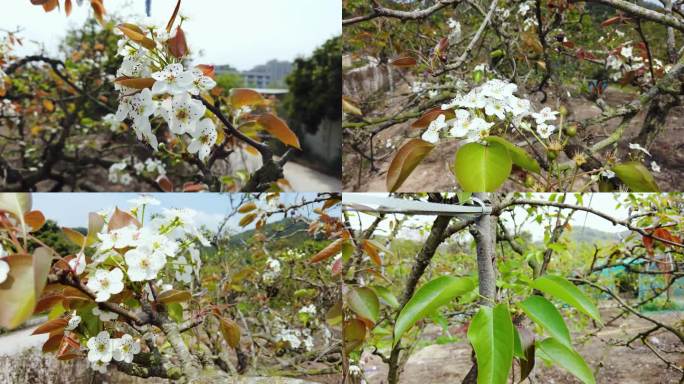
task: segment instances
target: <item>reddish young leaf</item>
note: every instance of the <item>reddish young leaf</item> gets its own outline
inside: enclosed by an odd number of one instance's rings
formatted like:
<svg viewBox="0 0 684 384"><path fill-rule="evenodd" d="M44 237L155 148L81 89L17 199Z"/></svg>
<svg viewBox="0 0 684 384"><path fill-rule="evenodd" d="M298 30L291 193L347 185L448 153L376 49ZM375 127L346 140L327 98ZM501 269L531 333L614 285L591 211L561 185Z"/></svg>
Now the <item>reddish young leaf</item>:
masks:
<svg viewBox="0 0 684 384"><path fill-rule="evenodd" d="M105 12L105 9L102 0L91 0L91 6L94 12L96 18L100 24L100 25L105 26L104 16Z"/></svg>
<svg viewBox="0 0 684 384"><path fill-rule="evenodd" d="M120 210L116 207L115 211L109 221L107 230L110 232L113 230L125 227L130 225L134 225L140 229L141 225L135 217L128 213Z"/></svg>
<svg viewBox="0 0 684 384"><path fill-rule="evenodd" d="M213 65L204 64L200 64L195 66L195 68L200 69L204 75L213 78L215 78L215 66Z"/></svg>
<svg viewBox="0 0 684 384"><path fill-rule="evenodd" d="M119 84L127 87L141 90L147 88L151 89L155 82L154 78L133 78L124 76L116 79L115 78L115 82Z"/></svg>
<svg viewBox="0 0 684 384"><path fill-rule="evenodd" d="M32 334L33 335L48 333L58 330L62 329L68 325L68 320L64 318L57 318L59 319L50 320L42 324L35 329Z"/></svg>
<svg viewBox="0 0 684 384"><path fill-rule="evenodd" d="M341 239L337 239L320 251L309 260L310 263L317 263L327 259L335 255L341 251L343 244L345 240Z"/></svg>
<svg viewBox="0 0 684 384"><path fill-rule="evenodd" d="M188 52L188 48L184 32L180 27L178 27L175 36L167 41L167 47L169 51L173 56L177 58L181 58L185 56Z"/></svg>
<svg viewBox="0 0 684 384"><path fill-rule="evenodd" d="M31 231L34 232L39 230L45 224L46 220L42 212L35 210L37 211L32 211L24 213L24 218L27 225L31 227Z"/></svg>
<svg viewBox="0 0 684 384"><path fill-rule="evenodd" d="M395 58L389 61L389 64L396 67L402 68L406 68L415 66L417 64L417 60L416 59L412 57L404 56L405 57L401 57Z"/></svg>
<svg viewBox="0 0 684 384"><path fill-rule="evenodd" d="M174 188L173 184L169 178L165 176L159 176L156 181L160 188L165 192L173 192Z"/></svg>
<svg viewBox="0 0 684 384"><path fill-rule="evenodd" d="M397 190L410 174L418 165L431 151L435 147L431 143L418 139L412 139L401 147L393 159L387 172L386 181L387 190L393 192Z"/></svg>
<svg viewBox="0 0 684 384"><path fill-rule="evenodd" d="M370 258L372 262L378 266L382 266L382 258L381 258L378 250L374 244L368 240L363 240L361 244L361 246L364 251Z"/></svg>
<svg viewBox="0 0 684 384"><path fill-rule="evenodd" d="M439 106L429 110L425 112L422 116L412 123L411 128L424 128L428 127L430 123L439 117L439 115L445 115L445 119L448 120L455 118L455 113L452 109L446 110L442 110Z"/></svg>
<svg viewBox="0 0 684 384"><path fill-rule="evenodd" d="M42 348L42 352L44 353L48 353L57 351L62 342L62 338L64 337L64 333L56 333L58 334L51 335L45 343L43 344Z"/></svg>
<svg viewBox="0 0 684 384"><path fill-rule="evenodd" d="M72 9L72 0L65 0L65 12L67 17L70 16Z"/></svg>

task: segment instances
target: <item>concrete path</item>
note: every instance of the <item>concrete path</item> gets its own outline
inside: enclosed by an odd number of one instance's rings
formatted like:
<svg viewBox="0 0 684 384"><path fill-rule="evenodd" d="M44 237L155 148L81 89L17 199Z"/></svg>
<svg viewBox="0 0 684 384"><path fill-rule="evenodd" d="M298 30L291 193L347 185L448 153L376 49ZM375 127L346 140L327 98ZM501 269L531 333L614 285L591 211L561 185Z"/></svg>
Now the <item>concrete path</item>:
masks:
<svg viewBox="0 0 684 384"><path fill-rule="evenodd" d="M284 175L296 192L337 192L341 191L342 185L340 179L327 175L293 162L287 162L284 167Z"/></svg>
<svg viewBox="0 0 684 384"><path fill-rule="evenodd" d="M40 348L44 342L48 339L49 334L33 335L30 334L38 327L36 326L27 328L23 329L4 335L0 335L0 356L5 356L14 355L32 347Z"/></svg>

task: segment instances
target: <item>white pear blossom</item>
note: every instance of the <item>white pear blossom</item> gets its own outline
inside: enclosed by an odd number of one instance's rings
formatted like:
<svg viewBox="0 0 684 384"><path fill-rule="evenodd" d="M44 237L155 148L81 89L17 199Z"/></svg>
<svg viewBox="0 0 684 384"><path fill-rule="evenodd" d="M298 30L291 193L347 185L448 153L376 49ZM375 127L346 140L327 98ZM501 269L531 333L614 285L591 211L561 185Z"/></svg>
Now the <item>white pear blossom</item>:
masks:
<svg viewBox="0 0 684 384"><path fill-rule="evenodd" d="M556 116L555 115L559 113L555 111L553 111L548 107L544 107L540 112L536 113L532 113L531 115L535 120L538 125L543 124L548 121L552 121L556 120Z"/></svg>
<svg viewBox="0 0 684 384"><path fill-rule="evenodd" d="M108 362L104 362L100 360L96 360L98 361L91 362L91 368L94 370L103 374L107 373Z"/></svg>
<svg viewBox="0 0 684 384"><path fill-rule="evenodd" d="M216 86L216 82L210 77L205 75L200 69L196 68L190 71L193 77L192 83L189 92L194 95L198 95L200 93L204 91L208 91L212 89Z"/></svg>
<svg viewBox="0 0 684 384"><path fill-rule="evenodd" d="M548 138L552 135L556 128L554 125L553 125L542 123L538 124L537 125L537 132L540 137L544 139Z"/></svg>
<svg viewBox="0 0 684 384"><path fill-rule="evenodd" d="M310 304L308 305L303 307L299 310L299 314L300 313L308 314L313 316L316 314L317 310L314 304Z"/></svg>
<svg viewBox="0 0 684 384"><path fill-rule="evenodd" d="M650 158L651 156L650 152L639 144L637 143L629 143L629 148L633 150L637 150L647 154Z"/></svg>
<svg viewBox="0 0 684 384"><path fill-rule="evenodd" d="M90 338L87 342L88 352L87 359L91 362L99 361L106 362L110 362L113 357L112 341L111 341L109 333L106 331L102 331L95 337Z"/></svg>
<svg viewBox="0 0 684 384"><path fill-rule="evenodd" d="M150 252L152 251L143 247L128 250L124 256L126 264L128 268L127 272L128 276L131 281L143 281L156 279L159 272L164 266L166 262L166 259L163 254Z"/></svg>
<svg viewBox="0 0 684 384"><path fill-rule="evenodd" d="M205 161L217 139L217 132L214 124L212 120L208 118L205 118L199 123L195 129L190 132L190 134L193 138L187 149L189 153L198 153L200 160Z"/></svg>
<svg viewBox="0 0 684 384"><path fill-rule="evenodd" d="M122 361L128 363L132 363L133 359L136 354L140 353L141 349L140 343L136 340L129 334L124 334L121 338L112 340L113 358L117 361Z"/></svg>
<svg viewBox="0 0 684 384"><path fill-rule="evenodd" d="M120 163L115 163L110 166L108 173L108 178L110 182L115 183L119 183L124 185L128 185L132 180L131 176L125 171L128 165L124 162L118 162Z"/></svg>
<svg viewBox="0 0 684 384"><path fill-rule="evenodd" d="M661 172L661 167L655 162L657 161L652 161L650 165L651 165L651 168L654 172L659 173Z"/></svg>
<svg viewBox="0 0 684 384"><path fill-rule="evenodd" d="M167 66L161 71L152 73L151 76L155 81L151 91L156 94L169 93L176 95L183 94L191 89L193 85L193 75L191 71L184 71L183 64L175 63Z"/></svg>
<svg viewBox="0 0 684 384"><path fill-rule="evenodd" d="M86 264L85 256L84 252L79 252L73 259L69 260L68 264L72 271L78 276L82 274L85 270Z"/></svg>
<svg viewBox="0 0 684 384"><path fill-rule="evenodd" d="M192 282L192 267L188 264L187 260L184 256L180 256L175 262L175 276L177 281L182 282L188 284Z"/></svg>
<svg viewBox="0 0 684 384"><path fill-rule="evenodd" d="M160 205L160 201L156 199L150 195L144 194L143 194L138 197L137 198L128 200L129 203L136 207L140 207L144 205Z"/></svg>
<svg viewBox="0 0 684 384"><path fill-rule="evenodd" d="M97 236L101 243L99 248L100 250L119 249L134 245L136 240L135 237L138 237L137 230L133 225L116 229L115 229L107 233L98 233Z"/></svg>
<svg viewBox="0 0 684 384"><path fill-rule="evenodd" d="M616 177L616 175L612 170L608 169L604 169L604 170L600 172L600 176L609 179Z"/></svg>
<svg viewBox="0 0 684 384"><path fill-rule="evenodd" d="M192 132L195 128L196 124L205 113L206 108L201 101L193 100L188 92L174 96L172 103L172 113L170 127L171 131L176 134L182 134Z"/></svg>
<svg viewBox="0 0 684 384"><path fill-rule="evenodd" d="M73 315L68 321L68 323L66 327L65 326L65 330L70 331L71 331L77 328L81 321L81 317L77 315Z"/></svg>
<svg viewBox="0 0 684 384"><path fill-rule="evenodd" d="M117 319L119 315L117 313L111 312L105 310L101 310L99 307L95 306L91 311L93 315L98 317L101 321L105 322L109 321L113 321Z"/></svg>
<svg viewBox="0 0 684 384"><path fill-rule="evenodd" d="M89 278L87 285L88 288L93 291L96 295L95 301L100 302L106 301L114 294L120 293L123 289L123 273L120 268L115 268L110 271L103 269L97 269L94 274L94 275Z"/></svg>
<svg viewBox="0 0 684 384"><path fill-rule="evenodd" d="M439 141L439 135L440 131L447 126L445 119L445 114L440 114L436 119L431 122L426 130L421 137L424 140L431 143L435 143Z"/></svg>
<svg viewBox="0 0 684 384"><path fill-rule="evenodd" d="M10 268L8 263L4 260L0 260L0 284L1 284L7 279L9 272Z"/></svg>

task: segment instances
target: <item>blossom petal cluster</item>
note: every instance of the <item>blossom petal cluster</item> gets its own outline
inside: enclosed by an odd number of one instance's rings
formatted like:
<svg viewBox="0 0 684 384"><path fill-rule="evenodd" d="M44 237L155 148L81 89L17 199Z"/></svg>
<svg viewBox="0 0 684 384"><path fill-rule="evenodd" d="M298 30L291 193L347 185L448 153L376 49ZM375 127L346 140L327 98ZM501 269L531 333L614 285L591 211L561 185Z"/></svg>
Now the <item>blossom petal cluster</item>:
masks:
<svg viewBox="0 0 684 384"><path fill-rule="evenodd" d="M140 343L129 334L125 334L120 338L110 338L110 334L106 331L101 331L94 337L90 338L87 342L88 351L87 360L91 363L92 367L100 372L106 372L106 368L109 362L113 360L127 363L131 363L135 355L140 353L141 349Z"/></svg>
<svg viewBox="0 0 684 384"><path fill-rule="evenodd" d="M218 137L212 121L207 119L201 120L207 110L202 101L194 98L204 92L210 91L216 86L216 82L199 68L186 68L180 58L174 57L164 50L164 43L168 38L168 34L160 32L161 28L151 28L144 34L157 44L153 47L144 47L124 36L120 37L118 54L123 57L123 62L117 72L117 79L151 79L151 87L136 89L129 83L116 82L115 87L120 93L118 110L114 116L108 116L106 122L114 131L118 128L117 124L128 119L139 140L149 144L156 151L159 144L155 129L162 121L167 124L172 134L189 140L189 153L196 153L204 161Z"/></svg>
<svg viewBox="0 0 684 384"><path fill-rule="evenodd" d="M533 122L535 124L537 134L544 139L548 138L557 128L551 123L555 120L558 113L547 107L536 113L530 101L519 97L514 94L517 90L517 85L503 80L493 79L473 89L465 95L460 95L440 107L444 111L453 111L453 117L447 119L448 112L441 114L434 120L430 124L422 136L423 140L433 143L437 142L441 136L461 138L466 142L480 141L490 135L491 129L500 124L505 126L509 125L521 131L530 130Z"/></svg>

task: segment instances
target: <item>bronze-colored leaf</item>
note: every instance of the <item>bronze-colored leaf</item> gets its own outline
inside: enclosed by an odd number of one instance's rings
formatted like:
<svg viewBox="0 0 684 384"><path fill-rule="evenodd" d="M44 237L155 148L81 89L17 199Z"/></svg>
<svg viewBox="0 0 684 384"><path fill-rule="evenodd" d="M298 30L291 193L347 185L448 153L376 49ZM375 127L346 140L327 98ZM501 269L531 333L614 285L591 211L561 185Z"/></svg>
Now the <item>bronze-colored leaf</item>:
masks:
<svg viewBox="0 0 684 384"><path fill-rule="evenodd" d="M415 58L407 56L401 56L403 57L398 57L393 59L389 61L389 64L396 67L405 68L412 67L416 65L417 64L417 60Z"/></svg>
<svg viewBox="0 0 684 384"><path fill-rule="evenodd" d="M335 255L341 251L343 244L345 240L341 239L337 239L324 248L312 257L309 261L311 263L317 263L327 259Z"/></svg>
<svg viewBox="0 0 684 384"><path fill-rule="evenodd" d="M256 219L257 215L256 213L249 213L241 218L239 222L240 227L244 227L248 225Z"/></svg>
<svg viewBox="0 0 684 384"><path fill-rule="evenodd" d="M296 135L288 126L285 121L270 113L262 114L257 120L257 123L263 127L273 136L285 144L301 150L301 148L298 137Z"/></svg>
<svg viewBox="0 0 684 384"><path fill-rule="evenodd" d="M31 227L31 232L38 231L45 224L46 220L42 212L35 210L37 211L29 211L24 214L24 219L27 225Z"/></svg>
<svg viewBox="0 0 684 384"><path fill-rule="evenodd" d="M224 338L230 347L235 348L239 345L240 340L241 332L240 328L235 321L224 317L220 317L220 326L221 332Z"/></svg>
<svg viewBox="0 0 684 384"><path fill-rule="evenodd" d="M247 202L239 207L238 210L239 213L245 213L250 212L257 208L257 205L253 202Z"/></svg>
<svg viewBox="0 0 684 384"><path fill-rule="evenodd" d="M172 289L163 292L158 296L158 300L164 304L175 303L183 302L191 300L192 296L190 292L185 290L181 291Z"/></svg>
<svg viewBox="0 0 684 384"><path fill-rule="evenodd" d="M229 101L232 107L236 109L242 108L244 106L257 106L265 104L265 100L262 95L255 91L250 89L244 88L235 88L231 90L229 96Z"/></svg>
<svg viewBox="0 0 684 384"><path fill-rule="evenodd" d="M115 78L115 82L123 86L135 89L139 89L152 88L155 82L154 78L133 78L124 76L116 79Z"/></svg>
<svg viewBox="0 0 684 384"><path fill-rule="evenodd" d="M445 115L445 120L449 120L455 118L455 113L452 109L446 110L442 110L441 107L435 107L425 112L422 116L412 123L411 128L427 128L431 122L438 118L441 115Z"/></svg>
<svg viewBox="0 0 684 384"><path fill-rule="evenodd" d="M64 318L57 318L59 319L50 320L42 324L35 329L31 334L34 335L48 333L58 330L64 329L68 324L68 320Z"/></svg>
<svg viewBox="0 0 684 384"><path fill-rule="evenodd" d="M181 2L181 0L178 0L174 10L170 19L167 24L166 29L167 33L170 33L173 25L178 14L180 8Z"/></svg>
<svg viewBox="0 0 684 384"><path fill-rule="evenodd" d="M178 27L175 36L167 41L167 47L169 51L174 57L179 58L183 58L188 52L188 48L187 43L184 32L180 27Z"/></svg>
<svg viewBox="0 0 684 384"><path fill-rule="evenodd" d="M412 139L401 147L392 161L388 170L386 178L386 183L388 191L393 192L397 190L410 174L418 165L431 151L435 145L420 139Z"/></svg>
<svg viewBox="0 0 684 384"><path fill-rule="evenodd" d="M113 230L129 226L130 225L134 225L140 229L141 225L135 217L128 213L120 210L116 207L114 212L108 223L108 232L111 232Z"/></svg>

